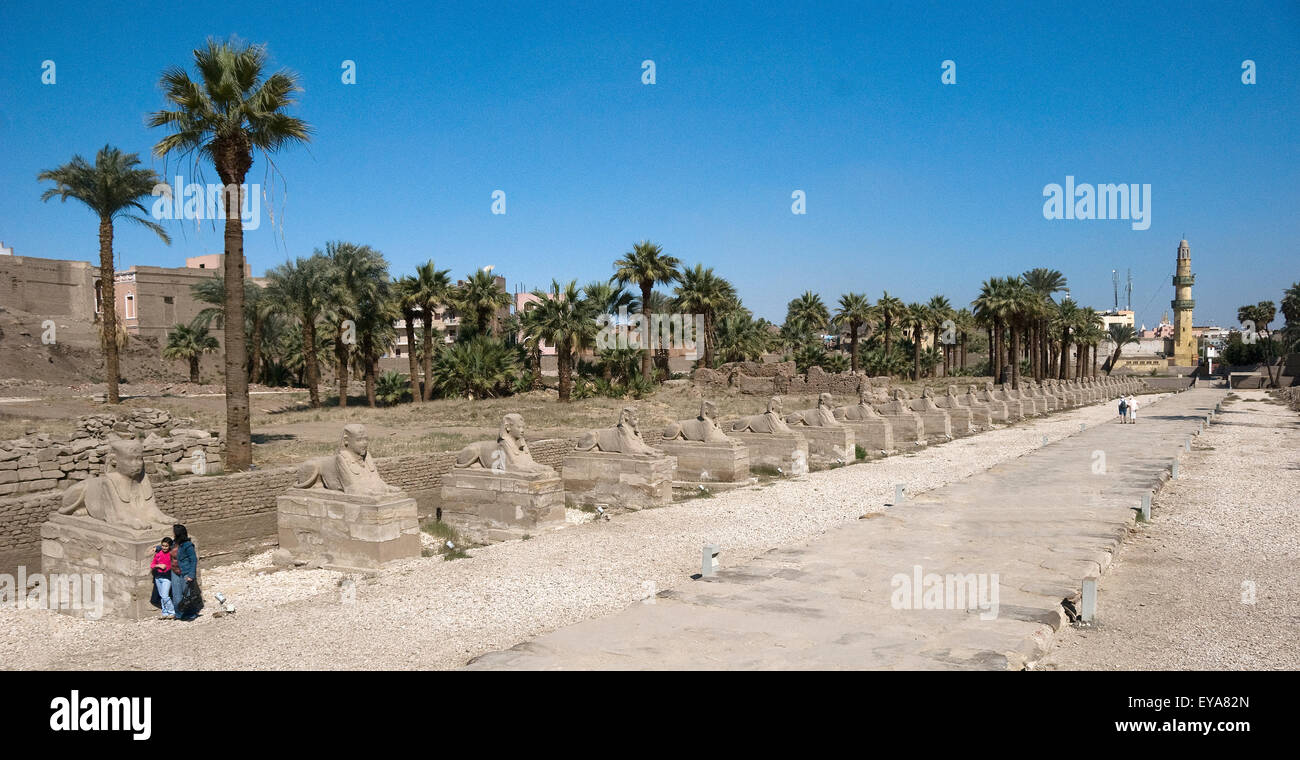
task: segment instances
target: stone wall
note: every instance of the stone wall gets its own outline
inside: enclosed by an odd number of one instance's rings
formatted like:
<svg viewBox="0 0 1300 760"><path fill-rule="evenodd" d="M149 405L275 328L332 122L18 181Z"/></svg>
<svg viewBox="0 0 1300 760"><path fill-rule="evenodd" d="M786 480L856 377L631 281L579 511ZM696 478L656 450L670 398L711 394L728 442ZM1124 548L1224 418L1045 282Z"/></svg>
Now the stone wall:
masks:
<svg viewBox="0 0 1300 760"><path fill-rule="evenodd" d="M864 375L854 375L847 372L835 374L825 372L822 368L814 366L805 374L796 373L794 361L766 364L755 362L737 362L720 365L718 369L701 368L696 370L692 378L695 385L705 391L728 392L759 396L784 395L814 395L825 392L848 396L856 395L863 384L873 387L888 387L889 377L870 378Z"/></svg>
<svg viewBox="0 0 1300 760"><path fill-rule="evenodd" d="M33 431L23 438L0 442L0 497L47 491L59 491L101 472L110 440L114 437L142 439L146 469L156 479L191 472L197 451L203 451L205 473L219 472L223 440L212 432L192 428L193 421L186 418L173 419L165 410L139 409L124 415L98 414L79 418L77 432L68 436L53 436Z"/></svg>
<svg viewBox="0 0 1300 760"><path fill-rule="evenodd" d="M153 479L155 496L161 510L185 524L275 512L277 498L296 481L296 465L280 468L202 477L193 476L171 481ZM422 514L431 514L437 503L442 476L454 466L456 452L437 452L376 459L381 476L389 483L398 486L417 499ZM62 491L47 492L15 498L0 498L0 553L19 553L38 549L40 526L61 503ZM570 439L548 439L530 442L536 460L559 470L565 455L574 448L575 441Z"/></svg>

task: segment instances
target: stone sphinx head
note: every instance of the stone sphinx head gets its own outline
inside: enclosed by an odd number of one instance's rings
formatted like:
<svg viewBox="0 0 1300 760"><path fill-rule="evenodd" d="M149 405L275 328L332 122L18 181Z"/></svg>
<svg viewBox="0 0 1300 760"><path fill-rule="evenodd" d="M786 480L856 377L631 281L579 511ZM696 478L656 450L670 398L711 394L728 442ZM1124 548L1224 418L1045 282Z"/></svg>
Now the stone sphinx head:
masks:
<svg viewBox="0 0 1300 760"><path fill-rule="evenodd" d="M516 413L511 413L504 416L501 425L499 435L499 439L512 440L522 440L525 430L525 424L521 415Z"/></svg>
<svg viewBox="0 0 1300 760"><path fill-rule="evenodd" d="M105 459L105 473L111 473L115 472L136 481L143 481L145 474L145 465L142 444L136 439L120 439L110 442Z"/></svg>
<svg viewBox="0 0 1300 760"><path fill-rule="evenodd" d="M618 426L629 430L634 433L639 434L639 422L636 410L632 407L624 407L621 411Z"/></svg>
<svg viewBox="0 0 1300 760"><path fill-rule="evenodd" d="M907 391L902 388L895 388L893 394L893 398L898 401L903 401L908 399Z"/></svg>
<svg viewBox="0 0 1300 760"><path fill-rule="evenodd" d="M783 403L780 396L774 396L769 399L767 406L766 413L773 414L780 416L783 412Z"/></svg>
<svg viewBox="0 0 1300 760"><path fill-rule="evenodd" d="M984 390L987 392L992 392L994 389L994 383L991 381L986 381L984 385Z"/></svg>
<svg viewBox="0 0 1300 760"><path fill-rule="evenodd" d="M340 448L353 454L359 458L364 459L368 453L368 437L364 424L352 423L344 427Z"/></svg>
<svg viewBox="0 0 1300 760"><path fill-rule="evenodd" d="M952 385L948 385L946 395L949 397L957 397L956 386Z"/></svg>
<svg viewBox="0 0 1300 760"><path fill-rule="evenodd" d="M970 395L975 395L977 390L977 386L973 384L969 384L967 394Z"/></svg>
<svg viewBox="0 0 1300 760"><path fill-rule="evenodd" d="M703 400L701 403L701 408L699 416L701 419L715 421L718 415L716 404L714 402L707 400Z"/></svg>
<svg viewBox="0 0 1300 760"><path fill-rule="evenodd" d="M833 396L829 393L822 393L818 395L817 408L819 409L828 410L828 411L833 409Z"/></svg>

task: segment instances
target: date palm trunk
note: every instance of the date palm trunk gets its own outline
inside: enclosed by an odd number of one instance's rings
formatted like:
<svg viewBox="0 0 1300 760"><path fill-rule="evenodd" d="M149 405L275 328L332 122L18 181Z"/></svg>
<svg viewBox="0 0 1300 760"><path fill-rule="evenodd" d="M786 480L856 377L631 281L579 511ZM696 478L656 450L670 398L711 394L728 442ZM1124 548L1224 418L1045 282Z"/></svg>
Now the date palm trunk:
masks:
<svg viewBox="0 0 1300 760"><path fill-rule="evenodd" d="M316 337L314 320L305 320L303 326L304 360L305 365L304 369L309 392L310 404L313 408L319 408L321 404L319 392L319 367L316 352Z"/></svg>
<svg viewBox="0 0 1300 760"><path fill-rule="evenodd" d="M415 331L413 323L413 314L408 312L405 316L405 329L407 341L409 370L410 374L409 379L412 397L412 401L418 401L422 398L419 374L419 365L415 349Z"/></svg>
<svg viewBox="0 0 1300 760"><path fill-rule="evenodd" d="M241 211L243 192L242 184L251 161L251 153L246 145L238 145L228 140L220 140L216 151L219 173L225 187L224 200L226 205L224 274L225 298L223 323L225 342L225 378L227 450L224 466L229 471L247 471L251 464L251 438L248 387L248 355L244 331L244 258Z"/></svg>
<svg viewBox="0 0 1300 760"><path fill-rule="evenodd" d="M119 355L117 341L117 323L115 292L113 242L114 230L111 218L101 217L99 228L100 256L100 298L102 317L102 343L105 359L106 399L109 404L120 404L119 387Z"/></svg>

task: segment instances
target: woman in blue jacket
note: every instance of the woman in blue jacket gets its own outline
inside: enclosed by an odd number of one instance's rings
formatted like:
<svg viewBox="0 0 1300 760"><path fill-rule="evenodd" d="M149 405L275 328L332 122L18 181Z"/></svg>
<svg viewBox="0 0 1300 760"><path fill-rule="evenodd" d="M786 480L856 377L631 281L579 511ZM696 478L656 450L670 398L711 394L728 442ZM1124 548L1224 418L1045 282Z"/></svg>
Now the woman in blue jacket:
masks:
<svg viewBox="0 0 1300 760"><path fill-rule="evenodd" d="M171 593L172 599L177 611L176 620L193 620L202 608L202 602L196 607L181 611L181 602L187 585L198 582L197 551L184 525L177 524L173 526L177 560L173 570Z"/></svg>

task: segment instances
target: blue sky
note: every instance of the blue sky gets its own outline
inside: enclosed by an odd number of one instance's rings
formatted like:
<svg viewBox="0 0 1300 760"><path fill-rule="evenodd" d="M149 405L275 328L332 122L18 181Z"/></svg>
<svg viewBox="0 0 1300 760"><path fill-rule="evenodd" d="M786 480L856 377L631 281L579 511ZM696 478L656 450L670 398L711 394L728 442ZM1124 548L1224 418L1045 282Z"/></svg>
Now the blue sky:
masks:
<svg viewBox="0 0 1300 760"><path fill-rule="evenodd" d="M966 305L985 278L1047 265L1066 273L1075 299L1102 309L1112 305L1111 269L1132 269L1138 321L1152 325L1168 307L1176 246L1185 234L1192 248L1198 323L1232 323L1237 305L1271 299L1300 277L1300 6L1296 2L1212 4L951 3L667 4L647 3L429 4L403 11L390 3L303 4L71 4L53 2L0 9L0 238L20 255L95 260L96 219L74 204L41 203L37 173L109 143L140 154L169 177L190 167L148 156L162 132L144 127L144 115L163 106L157 78L166 65L189 65L191 50L212 35L268 44L274 64L299 72L305 89L295 113L315 126L313 142L275 156L276 176L259 155L248 178L272 194L276 222L246 233L246 251L255 274L339 238L381 249L398 275L430 257L457 276L489 263L514 286L609 277L614 259L646 237L690 264L702 261L733 281L755 313L780 321L787 301L809 288L831 303L847 290L925 300L938 292ZM1151 228L1134 231L1126 220L1044 220L1043 187L1071 175L1080 183L1151 184ZM172 247L138 228L118 226L118 264L180 265L184 257L221 250L221 230L170 221ZM957 84L941 85L941 61L956 62ZM41 84L42 60L55 61L57 84ZM357 84L341 83L343 60L357 62ZM791 214L792 191L806 192L807 214ZM491 214L492 192L506 192L507 214ZM1241 83L1245 59L1256 61L1257 84ZM641 84L644 59L656 64L656 84Z"/></svg>

